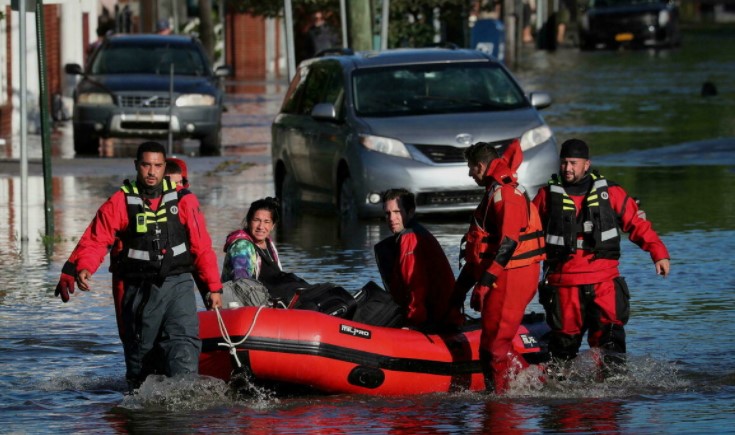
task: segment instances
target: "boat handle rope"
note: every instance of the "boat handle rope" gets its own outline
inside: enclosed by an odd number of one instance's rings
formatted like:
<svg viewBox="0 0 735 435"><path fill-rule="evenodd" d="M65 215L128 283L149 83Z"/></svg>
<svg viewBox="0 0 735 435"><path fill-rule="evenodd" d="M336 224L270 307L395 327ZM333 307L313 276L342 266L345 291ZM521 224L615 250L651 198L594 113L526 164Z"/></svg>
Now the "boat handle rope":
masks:
<svg viewBox="0 0 735 435"><path fill-rule="evenodd" d="M236 348L237 346L242 344L246 341L253 330L260 312L267 306L259 306L257 311L253 318L253 320L245 336L239 342L233 343L230 337L221 315L219 308L215 308L215 310L221 335L225 343L218 343L218 346L227 347L229 348L229 353L233 356L238 368L242 368L242 365L237 355Z"/></svg>

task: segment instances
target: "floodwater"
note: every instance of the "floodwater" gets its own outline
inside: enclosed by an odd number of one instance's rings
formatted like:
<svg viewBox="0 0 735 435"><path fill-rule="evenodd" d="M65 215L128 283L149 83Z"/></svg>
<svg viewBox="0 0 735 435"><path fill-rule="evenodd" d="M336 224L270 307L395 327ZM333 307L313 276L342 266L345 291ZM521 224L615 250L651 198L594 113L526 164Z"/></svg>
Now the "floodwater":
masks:
<svg viewBox="0 0 735 435"><path fill-rule="evenodd" d="M631 243L624 243L621 269L632 290L632 316L627 328L630 373L600 384L589 376L590 356L586 350L578 360L576 377L543 385L532 379L520 380L507 398L470 392L393 398L342 395L277 397L265 390L250 398L232 398L223 382L209 379L149 379L137 396L124 397L124 365L110 295L110 276L104 265L94 277L93 292L75 295L67 305L52 296L62 265L98 206L119 186L121 176L133 175L130 159L98 159L71 170L72 159L60 165L53 182L57 241L48 252L39 238L43 230L42 179L35 175L30 178L30 241L25 251L19 248L19 179L15 176L0 177L0 433L378 433L732 433L735 426L735 372L730 352L735 351L735 283L730 272L735 269L735 207L730 190L735 183L735 56L733 33L687 34L682 48L674 51L580 53L574 50L528 54L518 74L527 89L552 91L556 103L542 113L560 138L583 137L593 146L593 164L639 199L672 254L672 273L666 280L656 276L649 256ZM240 222L250 201L273 193L268 157L268 124L285 88L278 86L243 90L231 97L225 132L226 156L219 159L190 158L192 189L199 197L221 262L223 237ZM303 214L282 223L277 234L283 265L310 281L333 281L355 290L369 280L379 280L372 258L372 245L388 234L381 222L362 222L346 227L328 216ZM459 240L466 226L464 217L425 220L455 264ZM712 80L720 91L716 97L700 98L699 89L704 80ZM535 301L528 309L541 311Z"/></svg>

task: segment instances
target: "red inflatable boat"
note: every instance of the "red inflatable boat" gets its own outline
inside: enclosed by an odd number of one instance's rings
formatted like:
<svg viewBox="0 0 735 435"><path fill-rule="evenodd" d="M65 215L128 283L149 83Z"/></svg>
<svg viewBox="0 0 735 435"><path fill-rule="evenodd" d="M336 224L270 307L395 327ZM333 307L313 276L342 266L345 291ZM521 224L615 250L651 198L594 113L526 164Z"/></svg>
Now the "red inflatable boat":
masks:
<svg viewBox="0 0 735 435"><path fill-rule="evenodd" d="M221 324L215 311L199 312L200 334L203 346L200 361L200 373L228 381L238 364L250 372L255 381L299 386L325 393L340 393L386 395L401 395L485 389L478 354L480 332L478 323L469 324L462 333L431 335L412 330L372 326L313 311L259 307L243 307L220 310ZM541 338L548 330L542 315L527 314L514 340L514 348L530 363L542 362L547 356Z"/></svg>

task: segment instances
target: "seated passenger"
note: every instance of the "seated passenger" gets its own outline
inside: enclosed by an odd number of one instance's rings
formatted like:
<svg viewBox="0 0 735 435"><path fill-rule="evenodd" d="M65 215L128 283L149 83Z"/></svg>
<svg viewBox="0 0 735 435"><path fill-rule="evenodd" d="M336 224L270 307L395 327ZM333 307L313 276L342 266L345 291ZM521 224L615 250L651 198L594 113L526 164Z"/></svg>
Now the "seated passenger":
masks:
<svg viewBox="0 0 735 435"><path fill-rule="evenodd" d="M458 307L451 309L449 299L455 284L455 279L450 265L442 248L434 236L415 220L415 202L414 195L405 189L390 189L383 194L383 205L387 223L393 235L376 244L374 248L378 267L385 286L389 291L396 303L404 309L406 322L406 326L428 332L434 332L455 329L463 324L463 316Z"/></svg>
<svg viewBox="0 0 735 435"><path fill-rule="evenodd" d="M226 289L230 288L226 282L245 279L255 279L264 285L271 297L282 302L284 306L290 306L294 308L314 310L341 317L350 318L355 311L356 303L351 294L341 287L331 283L310 284L295 274L282 271L276 247L270 236L279 220L279 204L277 199L269 197L252 203L239 229L232 232L227 236L224 250L226 254L223 264L221 279ZM293 297L299 293L298 299Z"/></svg>
<svg viewBox="0 0 735 435"><path fill-rule="evenodd" d="M232 232L227 236L224 248L225 256L221 278L222 282L246 278L254 279L264 283L271 282L282 275L282 267L279 260L277 249L270 236L279 219L279 204L276 198L269 197L252 202L245 219L241 223L241 228Z"/></svg>

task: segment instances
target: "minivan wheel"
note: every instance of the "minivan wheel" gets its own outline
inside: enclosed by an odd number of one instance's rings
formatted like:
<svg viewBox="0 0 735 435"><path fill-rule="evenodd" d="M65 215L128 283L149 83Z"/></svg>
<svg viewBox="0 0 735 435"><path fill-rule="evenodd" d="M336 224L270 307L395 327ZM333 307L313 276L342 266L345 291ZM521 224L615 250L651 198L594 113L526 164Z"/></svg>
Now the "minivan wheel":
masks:
<svg viewBox="0 0 735 435"><path fill-rule="evenodd" d="M358 215L357 204L353 182L351 178L348 177L343 179L340 185L339 198L339 211L341 219L355 220Z"/></svg>
<svg viewBox="0 0 735 435"><path fill-rule="evenodd" d="M287 216L292 216L296 212L298 199L297 192L297 188L295 180L292 174L285 172L281 178L280 184L276 190L278 198L280 202L282 215Z"/></svg>

